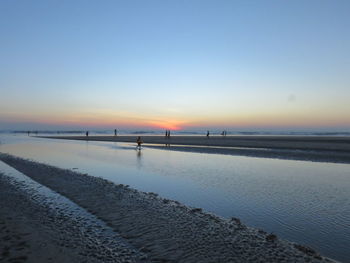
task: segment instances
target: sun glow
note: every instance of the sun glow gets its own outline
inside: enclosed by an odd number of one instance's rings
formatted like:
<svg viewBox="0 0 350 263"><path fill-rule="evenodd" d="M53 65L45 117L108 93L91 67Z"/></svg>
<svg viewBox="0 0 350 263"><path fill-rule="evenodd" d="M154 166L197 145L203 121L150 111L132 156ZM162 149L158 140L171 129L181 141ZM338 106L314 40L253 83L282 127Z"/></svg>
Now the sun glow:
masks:
<svg viewBox="0 0 350 263"><path fill-rule="evenodd" d="M157 129L162 129L177 130L181 130L183 128L181 124L181 122L177 121L151 121L149 124L153 127Z"/></svg>

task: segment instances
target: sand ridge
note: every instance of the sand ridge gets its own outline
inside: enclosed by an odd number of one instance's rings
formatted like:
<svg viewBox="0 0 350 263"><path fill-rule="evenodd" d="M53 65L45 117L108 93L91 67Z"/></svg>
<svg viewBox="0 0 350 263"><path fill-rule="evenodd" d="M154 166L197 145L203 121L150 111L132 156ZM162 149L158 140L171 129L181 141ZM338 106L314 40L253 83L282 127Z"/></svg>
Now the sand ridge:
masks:
<svg viewBox="0 0 350 263"><path fill-rule="evenodd" d="M98 263L105 262L148 262L147 257L129 244L103 222L62 196L28 178L19 178L11 172L0 173L0 262L31 262L35 263L46 262L94 262Z"/></svg>
<svg viewBox="0 0 350 263"><path fill-rule="evenodd" d="M342 136L269 136L211 136L207 138L204 136L180 136L176 135L166 139L165 136L148 136L141 136L145 146L169 150L184 151L204 153L224 154L248 156L268 158L273 158L314 161L323 162L350 163L350 137ZM127 142L136 143L136 136L49 136L44 138L74 140L99 141L114 142Z"/></svg>

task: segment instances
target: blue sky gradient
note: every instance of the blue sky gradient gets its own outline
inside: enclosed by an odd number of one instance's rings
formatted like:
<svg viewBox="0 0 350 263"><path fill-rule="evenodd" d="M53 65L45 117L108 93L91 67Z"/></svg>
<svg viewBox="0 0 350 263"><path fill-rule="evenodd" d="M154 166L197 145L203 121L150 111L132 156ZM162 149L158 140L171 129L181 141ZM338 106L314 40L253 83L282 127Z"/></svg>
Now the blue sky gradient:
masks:
<svg viewBox="0 0 350 263"><path fill-rule="evenodd" d="M0 129L34 126L47 127L103 127L191 129L195 128L270 129L316 129L343 130L350 129L350 104L348 100L350 96L350 1L331 1L202 1L140 1L30 1L2 0L0 7Z"/></svg>

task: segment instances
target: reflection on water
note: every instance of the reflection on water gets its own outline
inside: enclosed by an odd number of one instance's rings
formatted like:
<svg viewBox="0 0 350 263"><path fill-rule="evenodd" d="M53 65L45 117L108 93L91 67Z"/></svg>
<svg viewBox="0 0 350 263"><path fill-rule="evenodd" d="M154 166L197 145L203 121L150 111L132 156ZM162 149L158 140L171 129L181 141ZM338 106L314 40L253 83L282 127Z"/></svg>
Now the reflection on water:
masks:
<svg viewBox="0 0 350 263"><path fill-rule="evenodd" d="M273 232L286 239L311 246L325 255L344 261L350 258L348 248L350 241L350 164L319 163L222 155L190 153L145 148L141 151L137 151L132 143L69 141L7 136L1 136L0 151L70 169L77 167L78 171L128 185L139 190L156 192L164 197L177 200L191 206L200 207L225 217L239 217L246 225L262 228L267 231Z"/></svg>

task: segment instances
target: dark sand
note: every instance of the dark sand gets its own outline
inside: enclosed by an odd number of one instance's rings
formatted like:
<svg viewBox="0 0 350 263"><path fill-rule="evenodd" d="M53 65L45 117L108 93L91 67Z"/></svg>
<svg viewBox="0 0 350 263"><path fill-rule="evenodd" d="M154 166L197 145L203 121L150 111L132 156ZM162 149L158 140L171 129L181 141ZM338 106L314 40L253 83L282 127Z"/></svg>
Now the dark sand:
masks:
<svg viewBox="0 0 350 263"><path fill-rule="evenodd" d="M205 212L198 208L187 207L175 201L164 199L153 193L146 193L131 189L125 185L116 185L103 179L30 161L0 153L1 160L41 184L68 198L104 222L117 233L133 247L138 249L140 253L128 254L129 258L115 256L115 262L134 262L140 259L152 262L332 262L311 249L278 238L261 230L248 227L235 218L229 220ZM9 180L0 175L0 199L5 198L1 200L0 213L0 223L6 225L5 232L1 232L2 246L6 246L8 251L18 245L7 238L16 238L17 232L34 233L43 231L47 233L37 239L42 240L52 240L49 244L53 246L52 252L61 249L58 243L55 247L54 237L59 231L64 240L70 240L71 230L73 233L82 231L79 227L75 227L72 220L73 214L62 221L60 211L53 219L46 232L40 222L45 220L49 212L44 209L37 209L37 204L16 188L10 186ZM72 261L56 261L52 262L84 262L75 257L89 255L90 250L85 248L85 254L77 253L84 245L74 249L71 243L67 243L67 257L71 257ZM33 243L32 238L20 236L19 242L26 241L20 247L26 249L21 256L26 256L25 251L35 253L31 247L27 248L27 244ZM96 262L101 256L102 260L106 256L103 245L94 255ZM77 237L77 244L84 244L83 234ZM142 258L130 257L130 255L141 255L142 253L147 256ZM37 224L31 222L32 218L38 220ZM96 226L90 226L93 233ZM101 243L97 237L94 242ZM15 223L19 226L11 227ZM4 188L8 191L3 194ZM117 249L120 244L115 244ZM23 220L17 219L23 216ZM13 202L12 196L16 197Z"/></svg>
<svg viewBox="0 0 350 263"><path fill-rule="evenodd" d="M41 185L15 170L0 172L0 262L31 262L35 263L54 262L92 262L96 263L109 262L148 262L147 257L134 248L103 222L85 210L64 197Z"/></svg>
<svg viewBox="0 0 350 263"><path fill-rule="evenodd" d="M337 137L333 136L225 136L211 136L208 138L205 136L173 136L169 139L164 136L142 136L143 141L147 147L159 148L172 150L208 153L237 155L272 158L303 160L323 162L350 163L350 137L341 136ZM100 141L127 142L135 143L137 136L51 136L46 138L77 140Z"/></svg>

